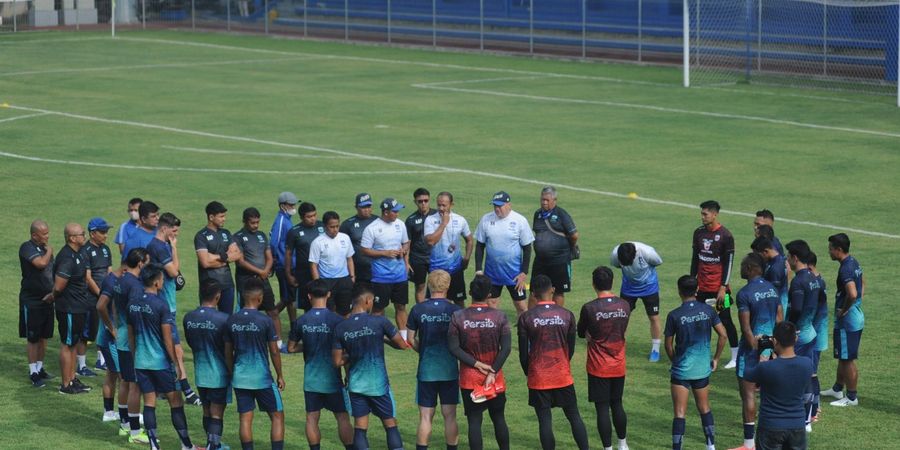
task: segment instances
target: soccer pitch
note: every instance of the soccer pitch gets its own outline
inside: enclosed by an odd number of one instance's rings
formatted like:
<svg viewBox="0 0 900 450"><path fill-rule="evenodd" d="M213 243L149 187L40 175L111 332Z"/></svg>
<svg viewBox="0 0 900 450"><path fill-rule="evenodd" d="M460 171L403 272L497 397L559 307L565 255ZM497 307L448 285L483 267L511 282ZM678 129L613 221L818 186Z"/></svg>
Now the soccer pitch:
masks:
<svg viewBox="0 0 900 450"><path fill-rule="evenodd" d="M680 68L576 62L234 35L150 31L121 33L115 40L98 33L25 33L0 37L0 200L7 237L0 244L0 302L4 307L0 360L0 448L121 448L128 445L112 424L102 424L101 378L84 379L95 391L74 398L57 394L53 383L40 390L30 388L23 340L16 337L20 273L16 253L35 217L50 223L52 248L59 252L64 223L102 216L115 225L124 221L127 199L138 195L181 217L181 265L189 284L179 295L179 318L196 306L197 272L190 240L205 224L204 204L217 199L230 208L227 229L238 231L242 209L255 205L263 213L261 229L267 232L275 215L277 193L288 190L343 219L353 214L353 195L365 190L377 200L391 196L408 205L401 218L413 212L412 191L419 187L454 193L457 211L474 227L498 189L511 193L513 208L530 219L545 183L559 187L559 205L568 210L579 227L582 258L574 263L574 287L565 306L575 312L593 296L589 272L598 265L608 265L611 248L628 239L656 246L665 261L659 269L663 316L678 305L674 281L689 270L691 232L699 225L699 202L714 198L724 205L720 219L735 235L738 259L750 249L753 212L766 207L776 213L776 233L783 242L804 238L817 253L832 309L837 263L828 260L826 236L846 231L866 276L866 327L860 351L860 406L841 410L823 402L823 413L810 438L810 449L892 448L897 441L899 322L891 312L890 288L900 246L897 206L900 200L900 112L891 98L746 85L680 89ZM649 363L649 325L640 306L631 318L624 405L629 416L628 441L633 449L669 447L672 412L667 361ZM514 449L538 448L537 424L515 349L505 366L509 391L506 411ZM740 403L734 371L721 369L712 375L710 400L716 421L718 449L739 446L742 437ZM398 420L406 448L414 447L418 414L415 401L416 354L387 349L389 373L399 409ZM305 448L301 355L284 356L286 448ZM594 448L600 448L593 407L587 400L584 340L579 341L572 364L580 406ZM685 448L702 448L704 438L696 410L689 405ZM237 414L233 405L226 411L224 442L239 448ZM167 405L158 412L163 449L179 445L168 419ZM575 446L562 413L557 410L555 420L558 449ZM196 444L205 442L198 407L187 406L190 430ZM323 414L323 448L340 448L333 420ZM258 448L268 448L268 420L257 412L254 434ZM836 361L824 353L819 373L824 388L833 383ZM50 340L45 366L58 376L58 338ZM385 448L383 433L374 421L368 436L374 448ZM436 418L431 448L443 448L442 427ZM466 448L465 422L460 405L460 448ZM512 321L516 315L506 293L500 302ZM484 424L486 448L496 448L489 424ZM733 290L744 285L735 267Z"/></svg>

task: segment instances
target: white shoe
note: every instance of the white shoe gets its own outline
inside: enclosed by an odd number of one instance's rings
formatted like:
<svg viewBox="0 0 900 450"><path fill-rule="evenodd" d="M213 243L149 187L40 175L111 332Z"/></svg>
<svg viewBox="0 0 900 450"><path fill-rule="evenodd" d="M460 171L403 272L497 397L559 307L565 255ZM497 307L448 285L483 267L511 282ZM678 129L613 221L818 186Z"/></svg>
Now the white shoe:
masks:
<svg viewBox="0 0 900 450"><path fill-rule="evenodd" d="M731 360L723 367L726 369L734 369L736 366L737 365L736 360Z"/></svg>
<svg viewBox="0 0 900 450"><path fill-rule="evenodd" d="M847 397L831 402L830 405L839 407L856 406L858 405L858 398L854 400L851 400Z"/></svg>
<svg viewBox="0 0 900 450"><path fill-rule="evenodd" d="M833 397L839 400L844 398L844 394L843 391L835 391L831 388L828 388L830 389L824 391L820 391L820 396L828 396Z"/></svg>
<svg viewBox="0 0 900 450"><path fill-rule="evenodd" d="M812 426L811 424L807 424L806 423L805 428L806 433L811 433L812 431Z"/></svg>
<svg viewBox="0 0 900 450"><path fill-rule="evenodd" d="M106 411L103 415L102 420L103 422L107 422L118 421L119 419L119 415L117 411Z"/></svg>

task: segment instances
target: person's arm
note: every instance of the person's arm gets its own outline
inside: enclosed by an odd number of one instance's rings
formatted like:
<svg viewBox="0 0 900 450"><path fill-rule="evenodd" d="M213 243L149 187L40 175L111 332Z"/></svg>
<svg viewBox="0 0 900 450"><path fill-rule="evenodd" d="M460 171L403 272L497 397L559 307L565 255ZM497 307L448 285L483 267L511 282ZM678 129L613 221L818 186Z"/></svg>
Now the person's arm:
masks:
<svg viewBox="0 0 900 450"><path fill-rule="evenodd" d="M93 280L92 275L91 269L87 267L85 275L85 279L88 290L92 295L96 296L100 296L100 286Z"/></svg>
<svg viewBox="0 0 900 450"><path fill-rule="evenodd" d="M438 227L431 233L425 235L424 239L429 246L433 246L439 242L446 228L450 221L451 214L449 212L445 213L440 213L439 211L440 221Z"/></svg>
<svg viewBox="0 0 900 450"><path fill-rule="evenodd" d="M311 276L313 280L317 280L321 277L320 276L318 268L318 264L314 262L309 262L311 263L308 263L310 267Z"/></svg>
<svg viewBox="0 0 900 450"><path fill-rule="evenodd" d="M474 247L474 238L470 233L468 236L464 236L465 242L465 252L463 256L462 265L462 270L466 270L468 268L469 262L471 258Z"/></svg>
<svg viewBox="0 0 900 450"><path fill-rule="evenodd" d="M521 325L517 327L519 354L519 359L520 365L527 378L528 373L529 363L528 359L529 353L529 343L528 338L523 326Z"/></svg>
<svg viewBox="0 0 900 450"><path fill-rule="evenodd" d="M574 315L570 313L571 317L570 325L567 334L568 354L568 358L571 362L572 357L574 356L577 339L576 332L576 327L574 321Z"/></svg>
<svg viewBox="0 0 900 450"><path fill-rule="evenodd" d="M277 385L279 390L283 391L285 387L285 381L283 377L282 368L282 363L280 355L280 351L278 344L276 340L271 340L268 344L270 357L271 357L273 366L275 370L277 379L276 380Z"/></svg>
<svg viewBox="0 0 900 450"><path fill-rule="evenodd" d="M107 307L111 300L109 296L102 292L96 305L96 309L101 320L104 326L112 336L114 341L116 338L116 328L113 324Z"/></svg>
<svg viewBox="0 0 900 450"><path fill-rule="evenodd" d="M410 348L406 341L404 341L398 330L388 341L387 341L389 345L396 349L401 350L405 350Z"/></svg>
<svg viewBox="0 0 900 450"><path fill-rule="evenodd" d="M283 217L279 214L274 221L270 230L269 239L269 247L272 253L274 261L286 261L284 258L284 245L283 241L285 232L282 225L283 221Z"/></svg>
<svg viewBox="0 0 900 450"><path fill-rule="evenodd" d="M586 304L582 306L577 324L577 333L580 338L585 338L587 330L587 317L586 319L588 313L586 309Z"/></svg>
<svg viewBox="0 0 900 450"><path fill-rule="evenodd" d="M334 366L339 368L345 366L349 360L349 357L345 353L343 349L339 348L332 349L332 361Z"/></svg>
<svg viewBox="0 0 900 450"><path fill-rule="evenodd" d="M234 362L234 349L233 344L229 341L224 342L224 355L226 368L230 378L233 374Z"/></svg>
<svg viewBox="0 0 900 450"><path fill-rule="evenodd" d="M725 252L721 262L722 266L722 275L718 292L717 299L718 304L722 305L727 288L730 282L731 271L733 266L735 249L733 237L729 236L725 241L726 241L723 245Z"/></svg>
<svg viewBox="0 0 900 450"><path fill-rule="evenodd" d="M782 305L779 300L776 310L776 325L784 320L784 314L783 310Z"/></svg>
<svg viewBox="0 0 900 450"><path fill-rule="evenodd" d="M754 350L757 346L756 341L756 337L754 336L752 328L750 324L750 314L749 310L747 311L739 311L738 315L742 334L747 343L749 343Z"/></svg>
<svg viewBox="0 0 900 450"><path fill-rule="evenodd" d="M619 246L617 245L618 246L614 247L611 253L610 258L610 265L617 268L621 268L621 264L618 258L618 250Z"/></svg>
<svg viewBox="0 0 900 450"><path fill-rule="evenodd" d="M176 357L172 335L172 323L161 323L161 330L164 346L170 362L171 362L176 374L176 379L183 379L186 375L180 372L179 364L176 363L177 359Z"/></svg>
<svg viewBox="0 0 900 450"><path fill-rule="evenodd" d="M274 258L272 253L271 248L267 247L264 252L265 257L265 261L264 266L260 272L259 276L263 279L270 278L274 264Z"/></svg>
<svg viewBox="0 0 900 450"><path fill-rule="evenodd" d="M522 257L520 267L520 273L516 277L516 289L519 291L524 291L527 278L528 270L530 265L531 253L532 246L529 244L522 247Z"/></svg>
<svg viewBox="0 0 900 450"><path fill-rule="evenodd" d="M491 367L494 372L498 372L503 366L508 357L511 353L511 333L505 333L501 335L501 347Z"/></svg>
<svg viewBox="0 0 900 450"><path fill-rule="evenodd" d="M412 349L418 353L420 353L419 342L417 336L416 330L412 329L407 329L407 341L409 345Z"/></svg>
<svg viewBox="0 0 900 450"><path fill-rule="evenodd" d="M670 361L674 361L675 356L674 343L674 336L667 335L665 338L665 350L668 357Z"/></svg>
<svg viewBox="0 0 900 450"><path fill-rule="evenodd" d="M458 334L454 333L448 333L448 348L451 354L463 364L465 365L474 367L478 361L470 354L465 351L461 348Z"/></svg>
<svg viewBox="0 0 900 450"><path fill-rule="evenodd" d="M718 361L722 353L724 348L727 341L727 335L723 324L720 322L715 325L714 329L718 335L717 340L717 344L715 353L713 358L711 362L713 371L717 370Z"/></svg>
<svg viewBox="0 0 900 450"><path fill-rule="evenodd" d="M789 305L788 320L796 324L802 313L805 296L805 292L800 283L792 283L791 289L789 293ZM792 286L796 284L799 286Z"/></svg>
<svg viewBox="0 0 900 450"><path fill-rule="evenodd" d="M645 261L651 266L657 266L662 265L663 261L661 257L656 250L656 249L648 245L644 245L646 246L642 246L642 250Z"/></svg>
<svg viewBox="0 0 900 450"><path fill-rule="evenodd" d="M483 265L486 245L482 242L477 242L475 250L475 264L476 272L483 272Z"/></svg>
<svg viewBox="0 0 900 450"><path fill-rule="evenodd" d="M854 305L859 295L855 284L852 280L845 283L844 288L845 295L843 302L843 306L839 312L837 317L841 318L845 317L849 312L850 308ZM792 308L793 311L793 305Z"/></svg>
<svg viewBox="0 0 900 450"><path fill-rule="evenodd" d="M43 299L44 302L49 303L53 303L60 296L67 285L69 280L57 274L55 277L52 291L46 295Z"/></svg>
<svg viewBox="0 0 900 450"><path fill-rule="evenodd" d="M175 277L180 271L180 259L178 253L177 242L177 238L172 238L169 242L171 249L172 264L174 268L174 275L167 270L170 276Z"/></svg>
<svg viewBox="0 0 900 450"><path fill-rule="evenodd" d="M298 287L298 283L293 274L293 246L286 242L284 248L284 257L285 277L288 284L293 287Z"/></svg>
<svg viewBox="0 0 900 450"><path fill-rule="evenodd" d="M577 244L578 239L580 234L576 231L572 233L567 235L567 237L571 249L574 249Z"/></svg>
<svg viewBox="0 0 900 450"><path fill-rule="evenodd" d="M407 273L412 272L412 267L409 259L410 255L411 241L408 240L401 245L401 253L403 257L407 271Z"/></svg>
<svg viewBox="0 0 900 450"><path fill-rule="evenodd" d="M693 239L690 271L690 275L696 278L698 274L699 264L699 248L697 244L696 231Z"/></svg>
<svg viewBox="0 0 900 450"><path fill-rule="evenodd" d="M227 262L234 262L242 258L243 253L236 243L232 242L227 249Z"/></svg>
<svg viewBox="0 0 900 450"><path fill-rule="evenodd" d="M224 267L225 263L221 259L219 255L211 253L207 245L205 235L199 231L195 238L194 244L199 266L204 269L212 269Z"/></svg>
<svg viewBox="0 0 900 450"><path fill-rule="evenodd" d="M127 324L128 333L129 349L131 349L132 357L136 357L137 353L136 341L135 332L133 324L129 323Z"/></svg>
<svg viewBox="0 0 900 450"><path fill-rule="evenodd" d="M352 255L346 258L347 262L347 266L349 274L351 281L356 282L355 265Z"/></svg>
<svg viewBox="0 0 900 450"><path fill-rule="evenodd" d="M48 243L45 247L45 252L43 256L36 256L29 260L36 269L41 270L45 269L50 263L53 256L53 251L50 245Z"/></svg>
<svg viewBox="0 0 900 450"><path fill-rule="evenodd" d="M293 340L289 340L288 343L288 348L287 346L288 353L298 353L303 351L302 344L302 342L298 342Z"/></svg>

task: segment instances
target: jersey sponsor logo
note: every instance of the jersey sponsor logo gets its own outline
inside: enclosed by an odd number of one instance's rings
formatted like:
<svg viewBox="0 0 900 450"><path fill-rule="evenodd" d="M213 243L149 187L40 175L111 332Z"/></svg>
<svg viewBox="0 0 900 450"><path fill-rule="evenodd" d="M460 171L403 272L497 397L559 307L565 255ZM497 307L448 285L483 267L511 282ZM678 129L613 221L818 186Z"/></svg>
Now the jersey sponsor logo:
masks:
<svg viewBox="0 0 900 450"><path fill-rule="evenodd" d="M695 315L689 316L684 316L680 318L681 324L687 324L702 321L707 321L710 317L705 312L701 312Z"/></svg>
<svg viewBox="0 0 900 450"><path fill-rule="evenodd" d="M614 311L607 312L603 311L598 311L594 317L598 320L604 319L623 318L628 318L628 313L621 308Z"/></svg>
<svg viewBox="0 0 900 450"><path fill-rule="evenodd" d="M305 236L305 232L303 231L299 231L299 236Z"/></svg>
<svg viewBox="0 0 900 450"><path fill-rule="evenodd" d="M343 339L348 340L352 340L369 336L373 336L376 335L376 331L366 326L359 330L344 332L343 335Z"/></svg>
<svg viewBox="0 0 900 450"><path fill-rule="evenodd" d="M249 241L248 237L244 236L242 236L242 240L245 242L248 242Z"/></svg>
<svg viewBox="0 0 900 450"><path fill-rule="evenodd" d="M133 304L129 305L129 312L139 313L152 314L153 312L152 308L148 305L141 305Z"/></svg>
<svg viewBox="0 0 900 450"><path fill-rule="evenodd" d="M259 327L256 323L240 324L235 323L231 325L231 332L256 332L261 331Z"/></svg>
<svg viewBox="0 0 900 450"><path fill-rule="evenodd" d="M188 321L186 323L186 329L197 329L216 330L217 328L216 324L211 321L207 320L202 322Z"/></svg>
<svg viewBox="0 0 900 450"><path fill-rule="evenodd" d="M817 279L809 282L809 289L813 290L818 289L819 289L822 287Z"/></svg>
<svg viewBox="0 0 900 450"><path fill-rule="evenodd" d="M329 328L327 324L322 324L318 325L302 325L302 332L307 333L324 333L326 334L331 332L330 326Z"/></svg>
<svg viewBox="0 0 900 450"><path fill-rule="evenodd" d="M769 298L777 298L779 297L778 293L773 289L770 289L770 290L762 292L758 292L754 293L754 300L757 301L763 300Z"/></svg>
<svg viewBox="0 0 900 450"><path fill-rule="evenodd" d="M102 252L104 256L104 257L108 257L109 255L108 249L104 248L103 247Z"/></svg>
<svg viewBox="0 0 900 450"><path fill-rule="evenodd" d="M702 239L704 251L710 251L712 240L707 239L703 238L705 239Z"/></svg>
<svg viewBox="0 0 900 450"><path fill-rule="evenodd" d="M714 257L708 256L702 254L698 254L698 259L702 262L709 264L716 264L720 263L721 259L719 256Z"/></svg>
<svg viewBox="0 0 900 450"><path fill-rule="evenodd" d="M424 314L420 315L420 320L423 322L451 322L451 316L446 313L442 313L438 315L432 315Z"/></svg>
<svg viewBox="0 0 900 450"><path fill-rule="evenodd" d="M354 222L354 227L357 228L361 227L360 226L360 225L357 221L355 224Z"/></svg>
<svg viewBox="0 0 900 450"><path fill-rule="evenodd" d="M465 320L463 323L463 328L466 329L493 328L497 328L495 322L489 318L484 320Z"/></svg>
<svg viewBox="0 0 900 450"><path fill-rule="evenodd" d="M554 315L553 317L545 318L537 318L533 319L533 326L560 326L565 325L565 321L558 315Z"/></svg>

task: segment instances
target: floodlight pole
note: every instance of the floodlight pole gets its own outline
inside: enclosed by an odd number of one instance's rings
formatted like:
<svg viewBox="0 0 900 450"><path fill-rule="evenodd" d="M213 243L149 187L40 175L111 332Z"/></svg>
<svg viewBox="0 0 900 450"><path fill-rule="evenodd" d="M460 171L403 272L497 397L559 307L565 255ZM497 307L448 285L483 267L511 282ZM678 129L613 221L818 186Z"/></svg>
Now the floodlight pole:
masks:
<svg viewBox="0 0 900 450"><path fill-rule="evenodd" d="M683 87L690 87L690 69L689 65L690 59L690 21L689 0L683 0L683 18L682 22L683 30Z"/></svg>
<svg viewBox="0 0 900 450"><path fill-rule="evenodd" d="M115 38L116 34L116 0L111 0L111 37Z"/></svg>
<svg viewBox="0 0 900 450"><path fill-rule="evenodd" d="M17 15L16 13L17 9L16 0L13 0L13 33L17 32Z"/></svg>

